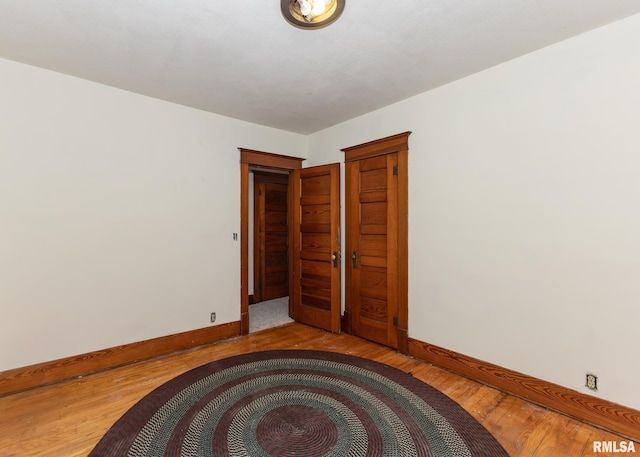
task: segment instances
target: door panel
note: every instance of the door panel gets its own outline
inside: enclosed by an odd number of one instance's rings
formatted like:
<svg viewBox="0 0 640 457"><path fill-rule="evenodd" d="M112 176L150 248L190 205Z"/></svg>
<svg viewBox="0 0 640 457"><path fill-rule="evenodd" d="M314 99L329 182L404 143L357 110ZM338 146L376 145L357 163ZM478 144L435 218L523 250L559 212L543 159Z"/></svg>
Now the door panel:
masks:
<svg viewBox="0 0 640 457"><path fill-rule="evenodd" d="M335 332L340 332L340 246L339 163L292 171L291 179L292 237L291 259L291 297L293 317L296 321Z"/></svg>
<svg viewBox="0 0 640 457"><path fill-rule="evenodd" d="M398 153L393 153L346 163L347 177L347 251L351 256L351 262L347 262L347 305L351 330L353 334L393 347L397 347L398 341L396 326L398 312L397 289L397 178L394 174L394 168L398 163Z"/></svg>
<svg viewBox="0 0 640 457"><path fill-rule="evenodd" d="M255 191L255 253L254 258L255 266L254 297L256 302L264 301L287 296L289 292L289 263L288 246L289 242L288 227L288 176L280 174L254 173Z"/></svg>

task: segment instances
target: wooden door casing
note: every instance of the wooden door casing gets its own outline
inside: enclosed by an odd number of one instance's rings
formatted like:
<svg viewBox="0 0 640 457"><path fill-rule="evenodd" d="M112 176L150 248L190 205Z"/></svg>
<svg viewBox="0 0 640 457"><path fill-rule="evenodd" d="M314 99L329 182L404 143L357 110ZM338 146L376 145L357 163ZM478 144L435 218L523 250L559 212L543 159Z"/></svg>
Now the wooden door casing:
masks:
<svg viewBox="0 0 640 457"><path fill-rule="evenodd" d="M290 298L294 319L299 322L338 333L340 329L340 310L341 304L340 275L340 164L332 164L306 168L292 171L290 184L292 224Z"/></svg>
<svg viewBox="0 0 640 457"><path fill-rule="evenodd" d="M408 133L402 134L343 150L345 154L346 208L345 317L347 332L395 348L404 353L408 352L408 241L408 200L407 175Z"/></svg>

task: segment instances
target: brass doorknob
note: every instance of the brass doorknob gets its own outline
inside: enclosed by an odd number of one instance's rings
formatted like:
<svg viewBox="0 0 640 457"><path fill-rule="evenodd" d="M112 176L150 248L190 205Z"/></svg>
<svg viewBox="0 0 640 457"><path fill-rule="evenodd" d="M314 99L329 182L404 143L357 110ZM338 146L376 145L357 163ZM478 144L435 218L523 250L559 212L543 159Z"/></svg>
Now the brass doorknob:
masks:
<svg viewBox="0 0 640 457"><path fill-rule="evenodd" d="M334 268L338 268L338 252L336 251L332 253L331 257L332 263L333 261L333 266Z"/></svg>

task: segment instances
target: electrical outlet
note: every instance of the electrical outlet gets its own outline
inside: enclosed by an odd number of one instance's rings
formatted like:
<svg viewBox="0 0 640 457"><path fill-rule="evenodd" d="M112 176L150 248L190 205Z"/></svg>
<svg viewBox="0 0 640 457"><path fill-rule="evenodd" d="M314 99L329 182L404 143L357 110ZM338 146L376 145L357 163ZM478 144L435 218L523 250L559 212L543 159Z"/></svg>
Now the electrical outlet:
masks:
<svg viewBox="0 0 640 457"><path fill-rule="evenodd" d="M210 316L210 320L212 324L213 323L216 321L216 313L214 312L212 312Z"/></svg>
<svg viewBox="0 0 640 457"><path fill-rule="evenodd" d="M597 377L596 375L587 373L586 376L586 387L591 390L595 391L599 390L597 388Z"/></svg>

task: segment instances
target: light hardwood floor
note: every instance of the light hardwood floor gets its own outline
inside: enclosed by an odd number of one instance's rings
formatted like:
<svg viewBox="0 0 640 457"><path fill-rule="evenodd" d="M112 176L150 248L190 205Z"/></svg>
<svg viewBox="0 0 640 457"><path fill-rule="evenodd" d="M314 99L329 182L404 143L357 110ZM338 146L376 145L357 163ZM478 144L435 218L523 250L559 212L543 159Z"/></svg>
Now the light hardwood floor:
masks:
<svg viewBox="0 0 640 457"><path fill-rule="evenodd" d="M623 438L581 423L415 359L401 355L388 348L347 335L336 335L298 324L289 324L284 326L162 357L137 363L48 386L0 398L0 456L58 457L86 456L111 425L137 401L159 385L188 370L211 361L247 352L275 349L308 349L341 352L371 359L396 367L407 372L442 391L465 408L495 436L511 456L535 457L550 456L602 456L607 454L593 452L593 440L600 440L621 442ZM640 455L640 444L636 443L636 455Z"/></svg>

